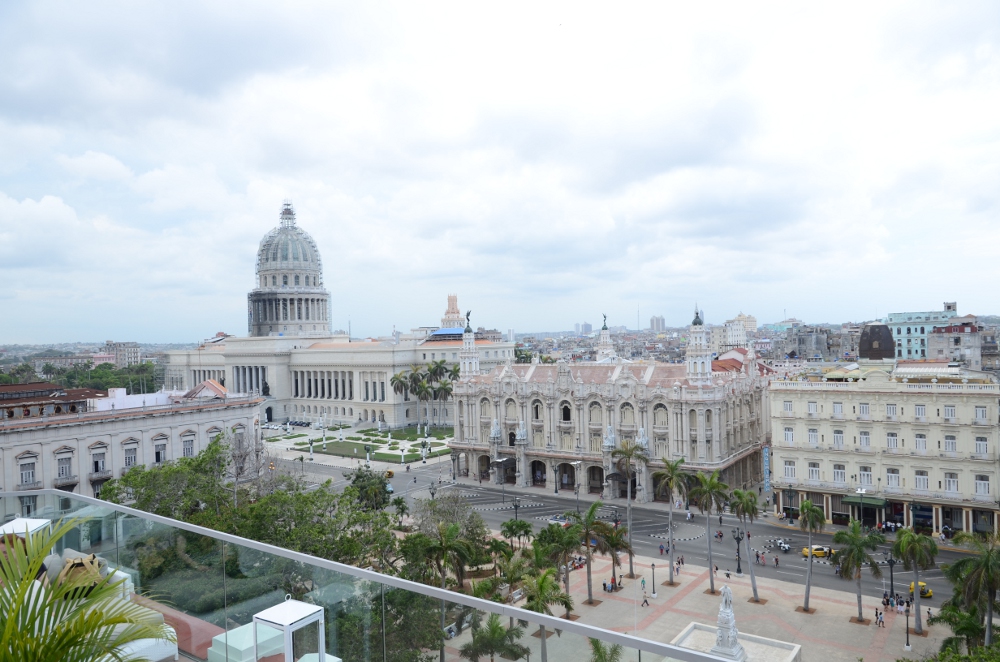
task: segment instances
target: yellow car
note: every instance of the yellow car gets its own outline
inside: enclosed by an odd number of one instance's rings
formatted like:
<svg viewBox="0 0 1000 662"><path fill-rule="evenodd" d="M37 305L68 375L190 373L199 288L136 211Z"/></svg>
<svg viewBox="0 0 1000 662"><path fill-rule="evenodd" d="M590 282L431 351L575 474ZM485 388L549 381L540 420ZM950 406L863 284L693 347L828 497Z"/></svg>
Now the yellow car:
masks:
<svg viewBox="0 0 1000 662"><path fill-rule="evenodd" d="M919 582L920 590L920 596L927 598L933 597L933 591L928 587L926 583L921 581ZM911 581L910 588L910 596L913 596L914 587L914 583Z"/></svg>
<svg viewBox="0 0 1000 662"><path fill-rule="evenodd" d="M830 547L819 545L813 545L811 549L811 555L814 557L823 558L830 557L833 552ZM804 557L810 557L810 548L803 547L801 552Z"/></svg>

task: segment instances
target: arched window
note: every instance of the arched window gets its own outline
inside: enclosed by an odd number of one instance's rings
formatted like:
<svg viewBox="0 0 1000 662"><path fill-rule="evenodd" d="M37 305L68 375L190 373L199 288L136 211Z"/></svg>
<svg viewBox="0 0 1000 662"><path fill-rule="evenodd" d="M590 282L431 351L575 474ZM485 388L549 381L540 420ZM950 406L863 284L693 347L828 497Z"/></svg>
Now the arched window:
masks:
<svg viewBox="0 0 1000 662"><path fill-rule="evenodd" d="M294 278L294 285L298 286L300 283L300 279L299 275L295 275Z"/></svg>
<svg viewBox="0 0 1000 662"><path fill-rule="evenodd" d="M272 276L272 286L277 286L277 277L273 275Z"/></svg>
<svg viewBox="0 0 1000 662"><path fill-rule="evenodd" d="M543 420L541 415L542 411L542 406L541 402L537 400L532 403L532 419L538 421Z"/></svg>
<svg viewBox="0 0 1000 662"><path fill-rule="evenodd" d="M491 405L489 400L485 398L482 398L479 404L480 406L480 415L486 417L490 417L491 411Z"/></svg>
<svg viewBox="0 0 1000 662"><path fill-rule="evenodd" d="M563 403L561 407L561 420L564 422L571 422L572 418L571 413L571 408L567 403Z"/></svg>
<svg viewBox="0 0 1000 662"><path fill-rule="evenodd" d="M602 424L602 406L598 403L595 402L590 404L589 409L589 417L590 423L595 424Z"/></svg>
<svg viewBox="0 0 1000 662"><path fill-rule="evenodd" d="M653 425L656 427L667 427L668 423L668 413L665 405L659 404L654 407L653 418Z"/></svg>
<svg viewBox="0 0 1000 662"><path fill-rule="evenodd" d="M287 275L283 275L282 278L282 284L283 286L287 286L288 284L288 277Z"/></svg>
<svg viewBox="0 0 1000 662"><path fill-rule="evenodd" d="M626 403L621 406L621 425L635 425L635 421L634 410L631 404Z"/></svg>

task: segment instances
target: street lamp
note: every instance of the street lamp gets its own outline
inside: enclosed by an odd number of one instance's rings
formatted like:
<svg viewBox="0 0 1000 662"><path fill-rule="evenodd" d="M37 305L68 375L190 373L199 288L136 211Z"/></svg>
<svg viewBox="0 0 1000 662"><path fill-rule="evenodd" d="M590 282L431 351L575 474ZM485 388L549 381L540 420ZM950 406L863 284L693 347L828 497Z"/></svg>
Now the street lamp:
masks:
<svg viewBox="0 0 1000 662"><path fill-rule="evenodd" d="M891 550L889 551L884 551L883 555L889 567L890 571L890 595L895 596L894 588L893 569L894 565L899 561L893 558Z"/></svg>
<svg viewBox="0 0 1000 662"><path fill-rule="evenodd" d="M794 514L790 511L792 511L791 504L792 497L795 495L795 491L789 486L784 489L783 493L786 502L786 506L789 510L789 517L793 525L794 523Z"/></svg>
<svg viewBox="0 0 1000 662"><path fill-rule="evenodd" d="M863 502L864 496L867 491L865 488L857 488L856 493L859 497L860 501L858 502L860 503L859 507L860 515L859 519L861 523L863 530L864 526L864 521Z"/></svg>
<svg viewBox="0 0 1000 662"><path fill-rule="evenodd" d="M652 592L651 597L656 598L657 596L656 588L655 573L655 563L651 563L652 581Z"/></svg>
<svg viewBox="0 0 1000 662"><path fill-rule="evenodd" d="M578 514L580 512L579 503L579 496L580 486L579 475L580 469L582 465L582 461L575 461L570 463L574 468L574 489L576 500L576 509Z"/></svg>
<svg viewBox="0 0 1000 662"><path fill-rule="evenodd" d="M736 542L737 575L742 576L740 549L740 545L744 538L744 534L742 530L738 528L733 528L732 531L733 538Z"/></svg>
<svg viewBox="0 0 1000 662"><path fill-rule="evenodd" d="M515 496L514 498L513 496L513 507L515 516L515 520L518 520L518 510L520 506L520 502L519 497Z"/></svg>
<svg viewBox="0 0 1000 662"><path fill-rule="evenodd" d="M437 490L436 486L432 483L431 483L429 487L429 491L431 496L431 499L434 500Z"/></svg>
<svg viewBox="0 0 1000 662"><path fill-rule="evenodd" d="M906 643L904 647L904 651L911 651L912 649L909 639L909 622L910 608L908 605L905 609L906 623Z"/></svg>

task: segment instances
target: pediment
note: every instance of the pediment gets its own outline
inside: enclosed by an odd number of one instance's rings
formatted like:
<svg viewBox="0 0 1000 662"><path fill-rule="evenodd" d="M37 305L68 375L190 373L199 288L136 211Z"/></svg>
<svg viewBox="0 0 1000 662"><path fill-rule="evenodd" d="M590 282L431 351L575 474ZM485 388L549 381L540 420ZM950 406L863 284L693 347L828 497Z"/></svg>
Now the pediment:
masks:
<svg viewBox="0 0 1000 662"><path fill-rule="evenodd" d="M75 447L64 445L57 448L52 453L56 455L63 454L70 454L75 453Z"/></svg>

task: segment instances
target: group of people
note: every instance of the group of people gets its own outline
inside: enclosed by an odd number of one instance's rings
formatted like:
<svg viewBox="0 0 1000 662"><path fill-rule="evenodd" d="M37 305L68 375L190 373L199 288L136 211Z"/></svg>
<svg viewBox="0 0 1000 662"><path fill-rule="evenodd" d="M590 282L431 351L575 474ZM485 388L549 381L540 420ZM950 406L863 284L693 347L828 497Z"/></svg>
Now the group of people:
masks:
<svg viewBox="0 0 1000 662"><path fill-rule="evenodd" d="M891 595L887 592L884 592L881 604L883 608L881 612L876 606L875 611L875 622L877 627L885 628L884 619L885 609L895 609L898 615L903 615L905 610L911 609L911 599L906 599L900 594ZM929 620L932 616L931 608L927 607L927 617Z"/></svg>
<svg viewBox="0 0 1000 662"><path fill-rule="evenodd" d="M755 551L755 564L762 565L767 565L766 559L766 555L758 551ZM779 567L779 559L777 553L774 556L774 565L776 568Z"/></svg>

